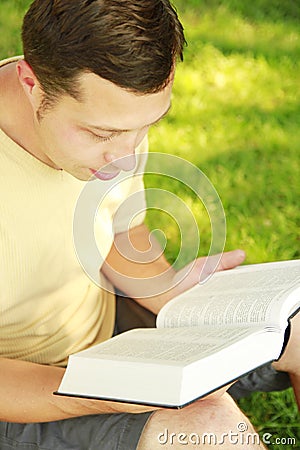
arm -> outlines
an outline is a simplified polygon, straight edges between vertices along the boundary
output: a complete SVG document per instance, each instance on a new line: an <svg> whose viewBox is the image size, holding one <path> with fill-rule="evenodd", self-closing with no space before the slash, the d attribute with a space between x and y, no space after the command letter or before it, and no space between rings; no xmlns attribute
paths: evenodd
<svg viewBox="0 0 300 450"><path fill-rule="evenodd" d="M0 421L22 423L47 422L66 419L81 416L99 414L130 413L134 414L158 410L160 408L135 404L112 402L54 395L52 394L57 390L63 376L65 369L59 367L42 365L24 361L0 358L0 396L1 400L0 409ZM222 389L210 395L212 397L219 397L226 389Z"/></svg>
<svg viewBox="0 0 300 450"><path fill-rule="evenodd" d="M92 414L129 412L134 413L139 413L154 410L155 408L126 404L96 400L92 400L58 396L53 395L53 392L57 390L65 369L57 367L41 365L23 361L0 358L0 396L1 400L0 411L0 420L10 422L26 423L39 422L45 422Z"/></svg>
<svg viewBox="0 0 300 450"><path fill-rule="evenodd" d="M148 228L143 224L126 232L117 234L110 252L103 265L101 270L113 285L130 297L136 300L143 306L157 314L166 301L165 295L157 295L157 293L168 289L176 273L167 261L163 253L159 244L150 235Z"/></svg>
<svg viewBox="0 0 300 450"><path fill-rule="evenodd" d="M200 281L200 275L208 258L199 258L177 272L172 267L167 261L158 243L153 238L146 225L143 224L123 233L116 235L114 244L101 270L114 286L118 288L146 308L157 314L164 304L176 296L195 285ZM242 263L245 257L244 251L239 250L224 253L221 257L217 256L218 264L216 268L212 265L213 269L219 271L233 268ZM205 272L202 276L202 279L210 273L209 264L205 268ZM211 261L216 261L216 256L210 257Z"/></svg>
<svg viewBox="0 0 300 450"><path fill-rule="evenodd" d="M57 390L63 376L65 368L35 364L30 362L0 358L0 420L20 423L45 422L92 414L120 413L124 412L137 413L155 410L157 408L119 403L59 396L54 396L53 392ZM193 267L188 276L174 288L174 281L187 267L176 273L164 257L158 244L154 241L151 248L149 237L149 231L145 224L130 230L130 238L133 246L140 251L136 255L128 252L127 232L118 236L102 270L113 284L147 308L157 313L162 306L174 296L187 289L199 281L199 275L205 259L200 258ZM229 268L241 263L243 259L243 253L239 251L224 253L217 270ZM152 292L154 295L145 298L145 294ZM152 277L156 277L154 283Z"/></svg>

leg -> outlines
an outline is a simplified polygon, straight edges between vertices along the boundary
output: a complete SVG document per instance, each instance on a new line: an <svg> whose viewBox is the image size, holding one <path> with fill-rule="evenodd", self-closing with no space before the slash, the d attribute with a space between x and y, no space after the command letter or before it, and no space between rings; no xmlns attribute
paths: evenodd
<svg viewBox="0 0 300 450"><path fill-rule="evenodd" d="M300 410L300 312L291 320L291 332L289 340L285 350L278 362L273 363L273 366L276 370L288 372L291 380L299 410Z"/></svg>
<svg viewBox="0 0 300 450"><path fill-rule="evenodd" d="M287 389L291 386L291 381L289 375L285 372L280 372L275 369L272 364L267 364L267 365L260 367L249 374L241 378L236 382L228 389L228 393L236 400L250 395L254 392L264 392L281 391Z"/></svg>
<svg viewBox="0 0 300 450"><path fill-rule="evenodd" d="M181 410L159 410L152 414L141 436L137 450L158 450L163 448L171 450L182 449L184 445L189 448L204 448L211 447L222 450L227 449L246 448L250 450L265 449L259 438L249 421L228 394L222 395L224 396L201 400L192 404Z"/></svg>
<svg viewBox="0 0 300 450"><path fill-rule="evenodd" d="M136 328L154 328L156 325L156 317L151 311L147 310L140 305L132 299L122 296L122 292L117 292L116 299L116 334L120 333Z"/></svg>
<svg viewBox="0 0 300 450"><path fill-rule="evenodd" d="M290 376L293 388L296 401L298 406L298 410L300 411L300 376L295 375L291 374Z"/></svg>

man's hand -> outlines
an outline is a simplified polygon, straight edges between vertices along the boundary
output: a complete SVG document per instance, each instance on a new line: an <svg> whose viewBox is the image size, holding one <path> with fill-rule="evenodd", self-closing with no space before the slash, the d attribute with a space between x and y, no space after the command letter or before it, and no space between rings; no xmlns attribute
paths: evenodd
<svg viewBox="0 0 300 450"><path fill-rule="evenodd" d="M239 249L231 251L222 254L199 258L193 261L176 273L173 279L174 288L171 291L172 298L189 289L198 283L203 282L210 277L211 274L217 271L221 271L235 268L243 262L245 258L245 252Z"/></svg>
<svg viewBox="0 0 300 450"><path fill-rule="evenodd" d="M239 249L237 250L230 251L222 254L199 258L193 261L177 272L174 275L170 281L168 281L170 287L169 289L165 286L161 293L152 298L153 305L158 306L160 310L167 302L196 285L198 283L202 283L207 279L215 272L232 269L241 264L245 258L245 252ZM150 302L147 306L144 301L140 302L143 306L153 311L153 307ZM150 299L146 300L149 302Z"/></svg>

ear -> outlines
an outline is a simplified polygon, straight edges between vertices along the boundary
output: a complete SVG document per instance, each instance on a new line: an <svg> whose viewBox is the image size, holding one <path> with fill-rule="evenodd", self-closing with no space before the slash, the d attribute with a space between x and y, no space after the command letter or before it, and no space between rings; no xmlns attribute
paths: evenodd
<svg viewBox="0 0 300 450"><path fill-rule="evenodd" d="M42 90L36 76L33 71L30 65L24 60L19 60L16 67L17 71L17 75L20 83L26 95L32 106L35 111L38 109L40 104L42 100Z"/></svg>

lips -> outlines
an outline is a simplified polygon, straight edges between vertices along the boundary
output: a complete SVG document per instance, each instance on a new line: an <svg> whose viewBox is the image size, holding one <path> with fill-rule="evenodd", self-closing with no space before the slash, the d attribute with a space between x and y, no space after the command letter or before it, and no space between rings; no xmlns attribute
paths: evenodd
<svg viewBox="0 0 300 450"><path fill-rule="evenodd" d="M120 171L116 172L112 172L112 173L97 171L93 169L90 169L91 173L98 179L104 181L108 181L113 179L119 175Z"/></svg>

